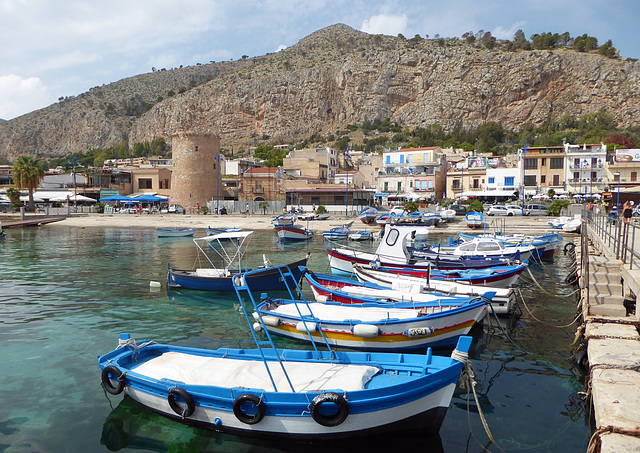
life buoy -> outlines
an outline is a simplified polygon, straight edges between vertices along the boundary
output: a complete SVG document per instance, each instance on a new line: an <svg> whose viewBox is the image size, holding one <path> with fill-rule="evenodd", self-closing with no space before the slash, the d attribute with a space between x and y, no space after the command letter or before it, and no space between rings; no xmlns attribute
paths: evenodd
<svg viewBox="0 0 640 453"><path fill-rule="evenodd" d="M181 388L175 387L169 390L167 399L170 407L177 414L184 418L191 416L195 410L195 403L191 395L185 390ZM179 405L175 398L176 395L182 399L186 405L185 409Z"/></svg>
<svg viewBox="0 0 640 453"><path fill-rule="evenodd" d="M243 423L251 425L259 423L265 417L265 405L261 398L253 394L242 394L234 400L233 407L233 412L237 419Z"/></svg>
<svg viewBox="0 0 640 453"><path fill-rule="evenodd" d="M339 425L345 421L349 413L349 406L347 401L342 395L332 392L328 392L326 393L321 393L313 399L310 405L310 410L312 418L321 425L331 427ZM337 407L337 411L331 411L331 413L322 413L321 408L324 403L334 404Z"/></svg>
<svg viewBox="0 0 640 453"><path fill-rule="evenodd" d="M101 376L101 380L102 384L107 392L113 395L118 395L123 391L125 384L124 374L116 367L111 364L103 369ZM112 378L115 378L118 382L115 387L112 382Z"/></svg>

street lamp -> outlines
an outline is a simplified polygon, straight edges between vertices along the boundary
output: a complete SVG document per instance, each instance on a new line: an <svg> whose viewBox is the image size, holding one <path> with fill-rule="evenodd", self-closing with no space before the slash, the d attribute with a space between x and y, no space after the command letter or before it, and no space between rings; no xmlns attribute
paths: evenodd
<svg viewBox="0 0 640 453"><path fill-rule="evenodd" d="M217 162L217 180L216 201L216 214L219 215L219 195L220 177L221 165L221 161L224 160L223 156L219 153L218 155L214 156L213 161L214 159L214 163Z"/></svg>
<svg viewBox="0 0 640 453"><path fill-rule="evenodd" d="M348 193L349 195L348 186L348 175L349 177L348 171L349 167L348 160L349 157L348 148L345 151L345 156L346 176L346 180L345 184L346 188L346 196L345 215L348 219Z"/></svg>
<svg viewBox="0 0 640 453"><path fill-rule="evenodd" d="M618 172L613 173L614 177L617 177L618 182L617 197L616 212L619 216L619 207L620 189L620 173Z"/></svg>

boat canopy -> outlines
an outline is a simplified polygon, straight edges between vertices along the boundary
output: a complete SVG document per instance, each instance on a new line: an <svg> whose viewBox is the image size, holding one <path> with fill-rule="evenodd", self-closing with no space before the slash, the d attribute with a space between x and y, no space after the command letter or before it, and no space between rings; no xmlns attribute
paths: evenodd
<svg viewBox="0 0 640 453"><path fill-rule="evenodd" d="M235 232L223 232L213 235L196 238L192 239L195 241L210 242L215 240L228 239L244 239L254 232L252 231L239 231Z"/></svg>

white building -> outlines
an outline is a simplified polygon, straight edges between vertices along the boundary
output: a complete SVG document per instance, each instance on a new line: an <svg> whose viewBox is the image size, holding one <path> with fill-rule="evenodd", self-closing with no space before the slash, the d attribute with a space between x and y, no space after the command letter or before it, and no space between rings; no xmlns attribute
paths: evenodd
<svg viewBox="0 0 640 453"><path fill-rule="evenodd" d="M590 144L576 145L564 144L565 151L566 168L565 178L567 191L571 193L580 193L584 194L599 193L604 189L605 175L605 166L607 155L607 149L605 144Z"/></svg>

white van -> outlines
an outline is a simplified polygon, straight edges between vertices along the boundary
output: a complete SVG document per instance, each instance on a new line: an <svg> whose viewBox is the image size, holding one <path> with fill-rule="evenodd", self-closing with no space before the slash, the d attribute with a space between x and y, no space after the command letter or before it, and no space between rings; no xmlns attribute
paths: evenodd
<svg viewBox="0 0 640 453"><path fill-rule="evenodd" d="M535 204L527 204L525 210L525 215L531 215L535 216L539 215L542 216L546 216L548 213L547 208L545 205Z"/></svg>

